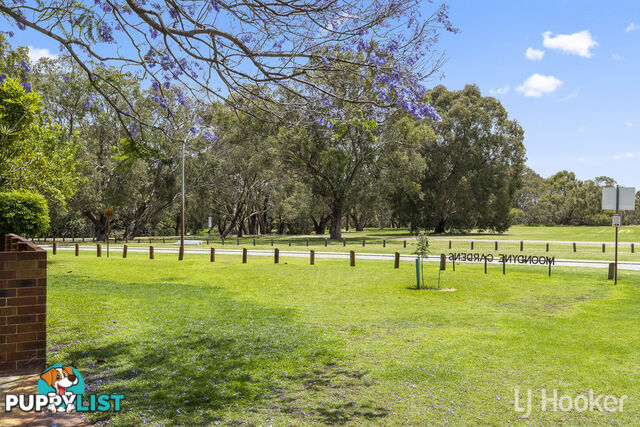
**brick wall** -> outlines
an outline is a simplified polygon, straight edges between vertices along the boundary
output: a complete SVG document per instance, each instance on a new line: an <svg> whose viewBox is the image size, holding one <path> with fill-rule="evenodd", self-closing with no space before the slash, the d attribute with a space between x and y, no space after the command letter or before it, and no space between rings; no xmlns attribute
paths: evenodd
<svg viewBox="0 0 640 427"><path fill-rule="evenodd" d="M46 251L27 240L13 234L5 235L3 249L0 253L0 376L20 373L39 372L45 368L46 352Z"/></svg>

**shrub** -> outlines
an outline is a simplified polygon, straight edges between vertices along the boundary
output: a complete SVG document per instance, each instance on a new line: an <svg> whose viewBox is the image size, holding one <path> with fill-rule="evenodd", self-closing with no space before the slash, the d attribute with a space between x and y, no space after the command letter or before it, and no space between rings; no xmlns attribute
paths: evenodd
<svg viewBox="0 0 640 427"><path fill-rule="evenodd" d="M38 235L47 231L50 223L48 206L46 200L42 195L23 191L14 191L10 192L0 192L0 236L10 233L26 236Z"/></svg>

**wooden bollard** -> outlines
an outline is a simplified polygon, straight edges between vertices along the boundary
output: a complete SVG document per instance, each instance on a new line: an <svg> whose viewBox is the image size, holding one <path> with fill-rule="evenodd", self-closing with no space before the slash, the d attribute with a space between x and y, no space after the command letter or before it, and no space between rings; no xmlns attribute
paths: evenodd
<svg viewBox="0 0 640 427"><path fill-rule="evenodd" d="M290 238L288 243L289 247L291 247L292 243L292 241Z"/></svg>
<svg viewBox="0 0 640 427"><path fill-rule="evenodd" d="M126 258L127 256L128 249L128 245L125 244L123 247L123 258Z"/></svg>
<svg viewBox="0 0 640 427"><path fill-rule="evenodd" d="M239 238L237 238L237 244L239 247Z"/></svg>
<svg viewBox="0 0 640 427"><path fill-rule="evenodd" d="M354 251L350 251L350 265L351 267L355 267L355 253Z"/></svg>
<svg viewBox="0 0 640 427"><path fill-rule="evenodd" d="M256 246L256 240L257 239L253 238L253 246Z"/></svg>
<svg viewBox="0 0 640 427"><path fill-rule="evenodd" d="M72 242L75 242L75 237L72 237ZM33 241L33 237L31 240Z"/></svg>
<svg viewBox="0 0 640 427"><path fill-rule="evenodd" d="M612 280L614 279L615 267L615 263L609 263L608 274L608 280Z"/></svg>
<svg viewBox="0 0 640 427"><path fill-rule="evenodd" d="M471 244L470 247L472 251L474 248L474 243L475 242L471 241Z"/></svg>
<svg viewBox="0 0 640 427"><path fill-rule="evenodd" d="M324 240L324 245L326 248L328 244L328 240L326 237Z"/></svg>
<svg viewBox="0 0 640 427"><path fill-rule="evenodd" d="M75 256L79 256L79 246L76 242L75 247Z"/></svg>
<svg viewBox="0 0 640 427"><path fill-rule="evenodd" d="M315 263L315 252L314 250L310 250L310 265L314 265Z"/></svg>
<svg viewBox="0 0 640 427"><path fill-rule="evenodd" d="M137 243L140 244L140 239L137 239Z"/></svg>
<svg viewBox="0 0 640 427"><path fill-rule="evenodd" d="M449 249L453 248L452 247L452 242L453 241L449 240Z"/></svg>
<svg viewBox="0 0 640 427"><path fill-rule="evenodd" d="M631 253L634 253L634 243L631 243Z"/></svg>
<svg viewBox="0 0 640 427"><path fill-rule="evenodd" d="M96 251L97 249L97 257L101 257L102 253L102 249L100 244L97 244Z"/></svg>
<svg viewBox="0 0 640 427"><path fill-rule="evenodd" d="M574 241L573 246L573 251L575 254L576 250L576 244Z"/></svg>
<svg viewBox="0 0 640 427"><path fill-rule="evenodd" d="M551 276L551 267L552 265L550 261L548 264L548 274L550 278Z"/></svg>
<svg viewBox="0 0 640 427"><path fill-rule="evenodd" d="M445 254L441 254L440 259L440 269L441 271L445 271L446 269L446 256Z"/></svg>
<svg viewBox="0 0 640 427"><path fill-rule="evenodd" d="M153 246L149 246L149 259L154 259L154 248Z"/></svg>
<svg viewBox="0 0 640 427"><path fill-rule="evenodd" d="M362 244L363 247L365 247L365 239L363 239Z"/></svg>
<svg viewBox="0 0 640 427"><path fill-rule="evenodd" d="M210 262L215 262L215 248L211 247L213 248L210 248Z"/></svg>
<svg viewBox="0 0 640 427"><path fill-rule="evenodd" d="M498 241L495 241L495 249L497 252L498 248Z"/></svg>
<svg viewBox="0 0 640 427"><path fill-rule="evenodd" d="M383 248L387 247L386 246L386 240L383 239Z"/></svg>
<svg viewBox="0 0 640 427"><path fill-rule="evenodd" d="M166 238L164 236L163 238L162 241L163 239L163 244L167 243L166 242Z"/></svg>
<svg viewBox="0 0 640 427"><path fill-rule="evenodd" d="M506 260L504 256L503 258L503 275L507 274L506 273Z"/></svg>
<svg viewBox="0 0 640 427"><path fill-rule="evenodd" d="M273 246L274 240L275 239L271 238L271 246Z"/></svg>
<svg viewBox="0 0 640 427"><path fill-rule="evenodd" d="M221 243L224 247L225 242L225 238L223 237L221 237Z"/></svg>
<svg viewBox="0 0 640 427"><path fill-rule="evenodd" d="M180 261L184 259L184 246L181 245L179 249L179 256L178 260L180 260Z"/></svg>
<svg viewBox="0 0 640 427"><path fill-rule="evenodd" d="M455 267L455 256L452 261L452 269L455 273L456 268Z"/></svg>
<svg viewBox="0 0 640 427"><path fill-rule="evenodd" d="M207 237L206 242L207 247L209 244L209 240ZM164 240L163 238L163 242L164 244Z"/></svg>
<svg viewBox="0 0 640 427"><path fill-rule="evenodd" d="M546 252L549 252L549 244L547 241L546 246Z"/></svg>
<svg viewBox="0 0 640 427"><path fill-rule="evenodd" d="M54 255L57 254L57 243L55 242L53 242L52 251Z"/></svg>
<svg viewBox="0 0 640 427"><path fill-rule="evenodd" d="M274 253L274 263L277 264L279 263L279 249L277 248L275 248Z"/></svg>
<svg viewBox="0 0 640 427"><path fill-rule="evenodd" d="M306 241L306 245L308 248L309 244L309 238L307 238Z"/></svg>
<svg viewBox="0 0 640 427"><path fill-rule="evenodd" d="M602 252L605 253L605 243L603 243L602 246Z"/></svg>
<svg viewBox="0 0 640 427"><path fill-rule="evenodd" d="M346 247L346 239L343 239L343 247Z"/></svg>
<svg viewBox="0 0 640 427"><path fill-rule="evenodd" d="M520 250L522 253L523 249L523 241L520 241Z"/></svg>
<svg viewBox="0 0 640 427"><path fill-rule="evenodd" d="M487 274L487 258L485 255L484 260L484 274Z"/></svg>
<svg viewBox="0 0 640 427"><path fill-rule="evenodd" d="M243 248L242 253L242 263L245 264L247 263L247 249L245 248Z"/></svg>
<svg viewBox="0 0 640 427"><path fill-rule="evenodd" d="M405 239L404 242L404 248L406 248L407 241Z"/></svg>
<svg viewBox="0 0 640 427"><path fill-rule="evenodd" d="M399 268L400 258L400 256L399 252L395 252L394 263L394 268L397 269Z"/></svg>
<svg viewBox="0 0 640 427"><path fill-rule="evenodd" d="M149 244L152 244L153 243L151 237L149 240Z"/></svg>

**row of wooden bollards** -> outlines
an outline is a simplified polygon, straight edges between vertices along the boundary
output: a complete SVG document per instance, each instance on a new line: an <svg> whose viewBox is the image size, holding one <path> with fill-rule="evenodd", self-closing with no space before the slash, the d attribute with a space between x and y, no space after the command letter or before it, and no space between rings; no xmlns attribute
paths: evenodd
<svg viewBox="0 0 640 427"><path fill-rule="evenodd" d="M395 251L394 258L394 268L399 268L400 260L400 253ZM355 251L350 251L350 266L355 267L356 261L356 255ZM247 248L242 248L242 263L246 265L248 257ZM274 263L278 264L280 259L280 252L278 248L274 248ZM102 257L102 244L96 244L96 257ZM315 266L315 251L310 249L310 264ZM211 247L210 250L210 262L215 262L215 248ZM128 252L128 245L124 244L123 247L122 257L126 259ZM149 245L149 258L154 260L154 247ZM57 254L57 245L54 241L52 248L53 255ZM79 256L80 251L78 244L75 244L75 256ZM183 259L184 252L181 250L179 254L179 260Z"/></svg>

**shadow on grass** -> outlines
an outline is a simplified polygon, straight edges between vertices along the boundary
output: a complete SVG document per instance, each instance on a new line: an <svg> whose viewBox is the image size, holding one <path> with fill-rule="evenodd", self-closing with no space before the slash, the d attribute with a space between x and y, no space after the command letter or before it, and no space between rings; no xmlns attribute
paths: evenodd
<svg viewBox="0 0 640 427"><path fill-rule="evenodd" d="M123 411L88 415L91 421L107 420L117 425L130 425L151 422L169 425L223 423L261 423L280 413L297 422L345 423L385 418L387 411L369 404L360 404L350 396L355 389L362 390L367 387L362 374L337 367L341 344L297 323L292 310L270 308L235 299L224 289L207 285L164 283L123 283L93 280L65 274L49 286L50 299L61 295L70 296L64 311L52 312L56 326L49 335L50 358L75 365L84 376L89 394L124 394ZM315 390L314 398L296 392L310 388ZM333 395L344 388L342 399Z"/></svg>

